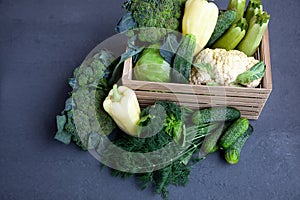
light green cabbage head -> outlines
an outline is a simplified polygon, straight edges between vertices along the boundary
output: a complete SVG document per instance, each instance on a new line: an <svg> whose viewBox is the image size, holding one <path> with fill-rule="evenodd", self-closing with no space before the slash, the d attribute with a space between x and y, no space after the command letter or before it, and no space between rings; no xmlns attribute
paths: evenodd
<svg viewBox="0 0 300 200"><path fill-rule="evenodd" d="M145 49L140 57L137 62L134 68L134 75L137 80L147 81L158 82L170 82L170 64L164 60L160 54L159 45L155 44L150 46L146 49Z"/></svg>

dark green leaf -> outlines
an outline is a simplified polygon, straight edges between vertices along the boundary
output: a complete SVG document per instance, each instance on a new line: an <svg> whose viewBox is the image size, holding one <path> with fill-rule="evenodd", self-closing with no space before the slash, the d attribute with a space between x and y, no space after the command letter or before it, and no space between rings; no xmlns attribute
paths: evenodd
<svg viewBox="0 0 300 200"><path fill-rule="evenodd" d="M137 55L141 52L143 51L144 47L138 47L134 45L135 39L136 41L137 36L135 34L128 42L128 48L126 52L122 54L120 59L119 61L114 68L111 79L109 83L110 85L114 84L112 82L119 80L115 77L121 77L123 69L123 64L125 60L129 59L129 58Z"/></svg>
<svg viewBox="0 0 300 200"><path fill-rule="evenodd" d="M176 35L172 34L169 34L165 40L163 44L160 49L160 53L161 55L164 59L166 61L170 64L172 64L172 61L178 48L180 44L181 43L177 41L177 39Z"/></svg>
<svg viewBox="0 0 300 200"><path fill-rule="evenodd" d="M134 20L132 16L132 14L133 13L129 12L125 14L119 21L115 29L118 33L124 32L126 31L137 27L137 23Z"/></svg>
<svg viewBox="0 0 300 200"><path fill-rule="evenodd" d="M56 134L54 138L59 141L66 144L69 144L71 140L72 135L67 132L63 131L64 130L59 130Z"/></svg>
<svg viewBox="0 0 300 200"><path fill-rule="evenodd" d="M100 50L100 52L94 56L94 59L98 59L103 63L106 68L108 68L115 59L114 55L110 52L106 50Z"/></svg>
<svg viewBox="0 0 300 200"><path fill-rule="evenodd" d="M252 82L253 81L261 78L264 77L265 73L265 66L263 61L260 62L256 64L247 71L243 73L238 75L235 82L244 85L246 85Z"/></svg>
<svg viewBox="0 0 300 200"><path fill-rule="evenodd" d="M57 129L58 131L62 131L63 130L66 123L66 116L62 115L63 116L57 115L56 117Z"/></svg>
<svg viewBox="0 0 300 200"><path fill-rule="evenodd" d="M65 111L69 111L73 108L74 104L73 100L71 97L67 99L65 103Z"/></svg>

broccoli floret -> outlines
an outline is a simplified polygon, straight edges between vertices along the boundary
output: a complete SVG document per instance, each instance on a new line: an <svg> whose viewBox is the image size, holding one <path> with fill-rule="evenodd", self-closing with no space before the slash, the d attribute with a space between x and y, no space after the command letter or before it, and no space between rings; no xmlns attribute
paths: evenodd
<svg viewBox="0 0 300 200"><path fill-rule="evenodd" d="M139 28L149 27L162 28L160 29L156 29L144 30L144 29L139 32L139 40L149 42L154 42L159 40L163 38L167 33L170 30L180 31L180 26L183 14L183 11L186 0L130 0L125 3L125 7L127 11L131 13L134 20L137 24Z"/></svg>
<svg viewBox="0 0 300 200"><path fill-rule="evenodd" d="M105 50L101 50L90 58L85 60L80 66L74 70L73 77L69 79L69 83L73 90L70 95L65 104L65 108L60 115L57 116L57 128L58 130L54 138L68 145L72 139L79 147L87 151L89 135L95 133L103 135L107 135L112 132L116 125L108 114L104 110L102 107L102 102L109 92L108 81L108 76L111 72L110 65L116 58L109 52Z"/></svg>

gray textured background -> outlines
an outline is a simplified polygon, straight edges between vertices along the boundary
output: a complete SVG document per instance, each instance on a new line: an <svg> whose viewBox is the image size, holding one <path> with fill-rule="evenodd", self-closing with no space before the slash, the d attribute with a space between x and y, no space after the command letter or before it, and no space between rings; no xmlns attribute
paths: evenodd
<svg viewBox="0 0 300 200"><path fill-rule="evenodd" d="M114 27L124 11L120 7L123 1L99 0L0 0L0 143L0 200L27 199L49 200L56 199L114 199L118 200L145 199L161 199L150 190L140 191L133 179L125 180L111 177L107 169L100 171L100 164L88 153L81 151L74 145L66 146L52 139L56 131L55 116L63 109L69 88L66 81L71 75L73 70L98 43L115 34ZM272 16L269 28L274 89L258 121L252 122L256 131L245 146L239 164L234 166L226 164L221 155L217 153L212 155L194 167L189 184L185 187L170 187L170 199L255 199L259 200L274 199L279 200L300 199L300 129L299 106L300 100L299 83L300 65L299 61L300 31L299 20L300 0L272 1L263 0L265 8ZM224 7L228 1L216 0L217 4Z"/></svg>

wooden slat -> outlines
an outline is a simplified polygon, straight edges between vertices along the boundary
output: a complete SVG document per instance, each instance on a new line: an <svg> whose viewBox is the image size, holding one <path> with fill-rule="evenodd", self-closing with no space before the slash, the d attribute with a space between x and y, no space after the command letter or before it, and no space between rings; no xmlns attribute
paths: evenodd
<svg viewBox="0 0 300 200"><path fill-rule="evenodd" d="M220 95L237 96L252 97L256 97L267 98L270 93L270 89L245 88L217 86L205 86L187 85L183 84L165 83L150 82L140 81L131 81L130 84L125 84L123 85L128 86L131 88L135 90L144 91L158 91L165 92L182 93L194 95L197 94L207 94ZM144 83L139 83L142 82Z"/></svg>
<svg viewBox="0 0 300 200"><path fill-rule="evenodd" d="M145 100L154 100L152 99L161 100L166 100L179 102L183 102L197 104L201 103L210 104L221 104L247 106L252 106L261 107L265 101L266 100L261 99L260 98L258 102L252 101L257 99L250 100L245 98L246 101L247 99L247 102L243 101L239 101L239 99L233 100L235 98L231 99L228 99L228 97L210 97L200 96L194 95L193 98L185 98L186 95L178 96L178 94L173 96L169 95L161 94L156 96L150 95L146 96L137 94L138 99Z"/></svg>
<svg viewBox="0 0 300 200"><path fill-rule="evenodd" d="M260 56L261 56L261 60L264 61L264 62L266 66L266 72L265 76L262 81L263 83L264 88L271 90L272 90L272 78L271 65L270 54L269 39L269 35L268 28L267 28L264 34L260 48L260 52L262 52Z"/></svg>
<svg viewBox="0 0 300 200"><path fill-rule="evenodd" d="M125 60L124 65L122 77L122 81L124 85L124 81L126 83L127 80L132 80L132 58Z"/></svg>
<svg viewBox="0 0 300 200"><path fill-rule="evenodd" d="M245 92L241 92L233 91L232 92L228 91L216 91L212 90L205 92L194 92L196 91L188 92L174 92L169 90L163 91L155 89L151 89L153 90L135 90L135 91L140 93L141 94L154 93L155 95L164 94L181 94L189 96L193 95L210 96L218 96L222 97L226 96L231 97L250 98L265 98L270 94L266 93L256 93L250 94Z"/></svg>
<svg viewBox="0 0 300 200"><path fill-rule="evenodd" d="M225 102L202 103L193 102L177 101L170 101L173 102L178 103L178 104L187 106L193 109L197 109L205 107L218 106L228 106L240 108L242 110L249 111L253 111L258 112L262 109L262 105L244 105L236 104L229 102L223 103ZM144 104L153 104L155 101L155 99L139 99L139 103ZM163 100L162 98L161 100Z"/></svg>
<svg viewBox="0 0 300 200"><path fill-rule="evenodd" d="M216 95L215 96L211 95L212 96L206 95L194 95L192 98L189 94L171 93L167 93L151 92L139 91L135 91L136 95L141 98L155 98L157 97L170 99L174 100L179 99L183 99L187 101L194 101L196 100L201 102L202 100L206 102L213 101L220 101L233 102L250 103L256 103L260 104L265 102L265 98L254 98L244 97L232 96L224 95L220 96Z"/></svg>

